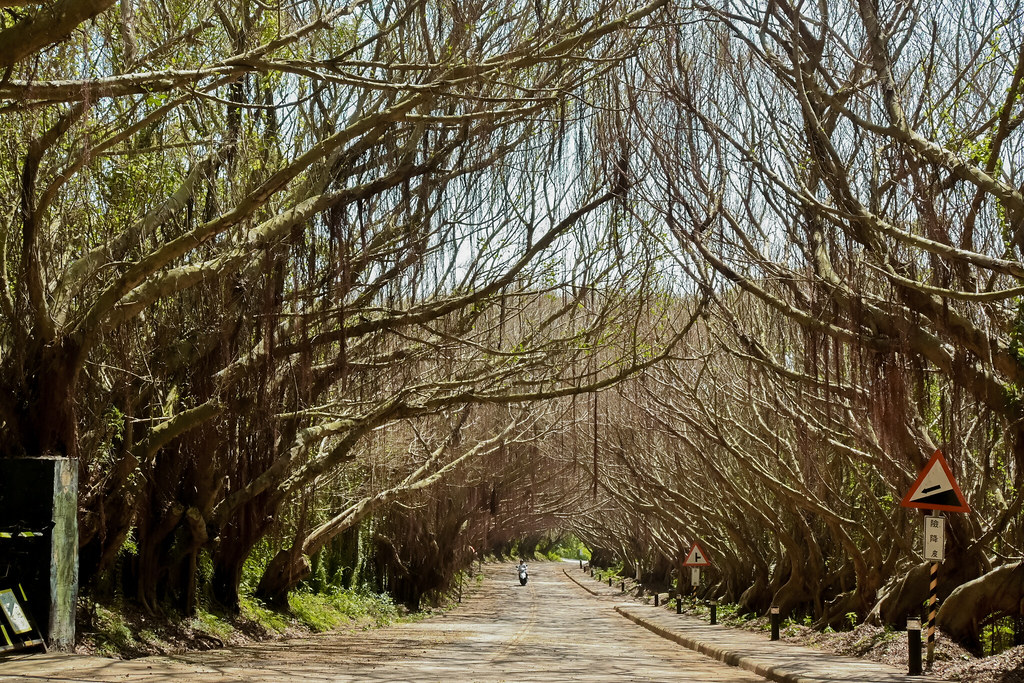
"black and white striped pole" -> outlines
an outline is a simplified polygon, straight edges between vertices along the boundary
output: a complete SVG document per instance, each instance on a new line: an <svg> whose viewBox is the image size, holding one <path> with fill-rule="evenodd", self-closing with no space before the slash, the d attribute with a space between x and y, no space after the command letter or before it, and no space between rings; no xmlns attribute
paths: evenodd
<svg viewBox="0 0 1024 683"><path fill-rule="evenodd" d="M934 662L935 654L935 640L937 609L937 589L938 563L932 563L930 566L930 585L929 608L929 625L927 635L927 666L930 671Z"/></svg>
<svg viewBox="0 0 1024 683"><path fill-rule="evenodd" d="M925 525L924 550L925 558L931 560L929 578L929 594L927 616L926 666L929 671L934 663L935 651L935 643L938 602L937 590L939 565L944 559L944 518L939 515L929 515L924 518Z"/></svg>
<svg viewBox="0 0 1024 683"><path fill-rule="evenodd" d="M924 517L924 559L930 563L929 592L927 616L927 669L931 669L934 659L934 655L938 602L937 589L939 564L944 560L945 520L935 511L971 512L968 505L941 450L936 450L919 474L916 480L899 504L904 507L928 510L932 513Z"/></svg>

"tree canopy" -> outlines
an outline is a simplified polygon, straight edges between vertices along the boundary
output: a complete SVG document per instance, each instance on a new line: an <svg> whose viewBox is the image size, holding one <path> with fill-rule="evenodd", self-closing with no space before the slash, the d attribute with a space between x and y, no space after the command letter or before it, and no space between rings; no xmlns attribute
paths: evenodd
<svg viewBox="0 0 1024 683"><path fill-rule="evenodd" d="M836 2L494 2L489 0L211 3L61 0L8 3L0 20L0 125L5 133L0 181L0 457L67 455L79 461L82 575L92 582L125 564L132 597L154 611L167 599L192 607L201 591L235 606L247 558L264 559L260 595L278 601L329 554L362 553L368 536L380 584L414 605L472 560L473 549L500 549L549 529L570 529L656 583L679 575L681 555L698 538L717 563L709 590L758 612L773 604L837 627L851 614L896 624L921 601L927 570L911 537L916 517L897 503L933 450L946 452L973 511L952 517L943 628L971 646L985 618L1019 613L1024 593L993 589L998 578L1020 570L1024 497L1021 318L1024 195L1019 169L1024 38L1018 3L975 4Z"/></svg>

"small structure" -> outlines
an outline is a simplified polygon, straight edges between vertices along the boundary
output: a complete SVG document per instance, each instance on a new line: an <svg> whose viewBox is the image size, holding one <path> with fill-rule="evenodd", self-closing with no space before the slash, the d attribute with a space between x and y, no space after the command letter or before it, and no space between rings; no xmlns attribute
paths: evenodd
<svg viewBox="0 0 1024 683"><path fill-rule="evenodd" d="M0 617L0 623L5 623L16 633L0 634L0 647L32 645L41 639L55 649L67 651L73 649L75 636L75 609L78 591L78 533L77 518L78 478L77 461L61 457L0 459L0 590L10 604ZM24 630L26 622L32 626L31 632Z"/></svg>

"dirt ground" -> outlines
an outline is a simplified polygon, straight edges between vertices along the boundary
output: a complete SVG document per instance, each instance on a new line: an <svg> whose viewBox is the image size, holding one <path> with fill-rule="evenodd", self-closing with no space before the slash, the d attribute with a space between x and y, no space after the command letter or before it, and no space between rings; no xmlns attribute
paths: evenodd
<svg viewBox="0 0 1024 683"><path fill-rule="evenodd" d="M512 566L488 566L485 580L466 594L461 607L441 616L382 629L332 634L166 657L145 657L127 661L88 657L46 655L0 661L0 681L136 682L181 681L216 683L231 681L481 681L653 681L752 682L764 679L707 658L665 640L622 618L612 610L613 602L588 595L565 576L560 563L538 563L531 566L531 581L520 587Z"/></svg>

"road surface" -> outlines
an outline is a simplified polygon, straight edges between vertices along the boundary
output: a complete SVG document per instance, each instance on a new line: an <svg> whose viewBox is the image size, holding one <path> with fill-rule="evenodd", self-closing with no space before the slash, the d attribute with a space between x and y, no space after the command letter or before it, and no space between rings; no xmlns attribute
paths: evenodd
<svg viewBox="0 0 1024 683"><path fill-rule="evenodd" d="M447 681L472 682L592 681L597 682L650 681L753 682L765 679L705 657L654 635L614 612L615 599L590 595L564 575L562 563L533 563L529 584L520 587L512 564L488 566L485 579L468 591L461 606L445 615L377 630L326 634L314 637L169 657L151 657L125 662L88 658L40 657L34 670L22 671L17 678L4 678L6 666L0 662L0 680L89 682L134 681L149 683L184 680L211 683L231 681L323 681L342 682Z"/></svg>

